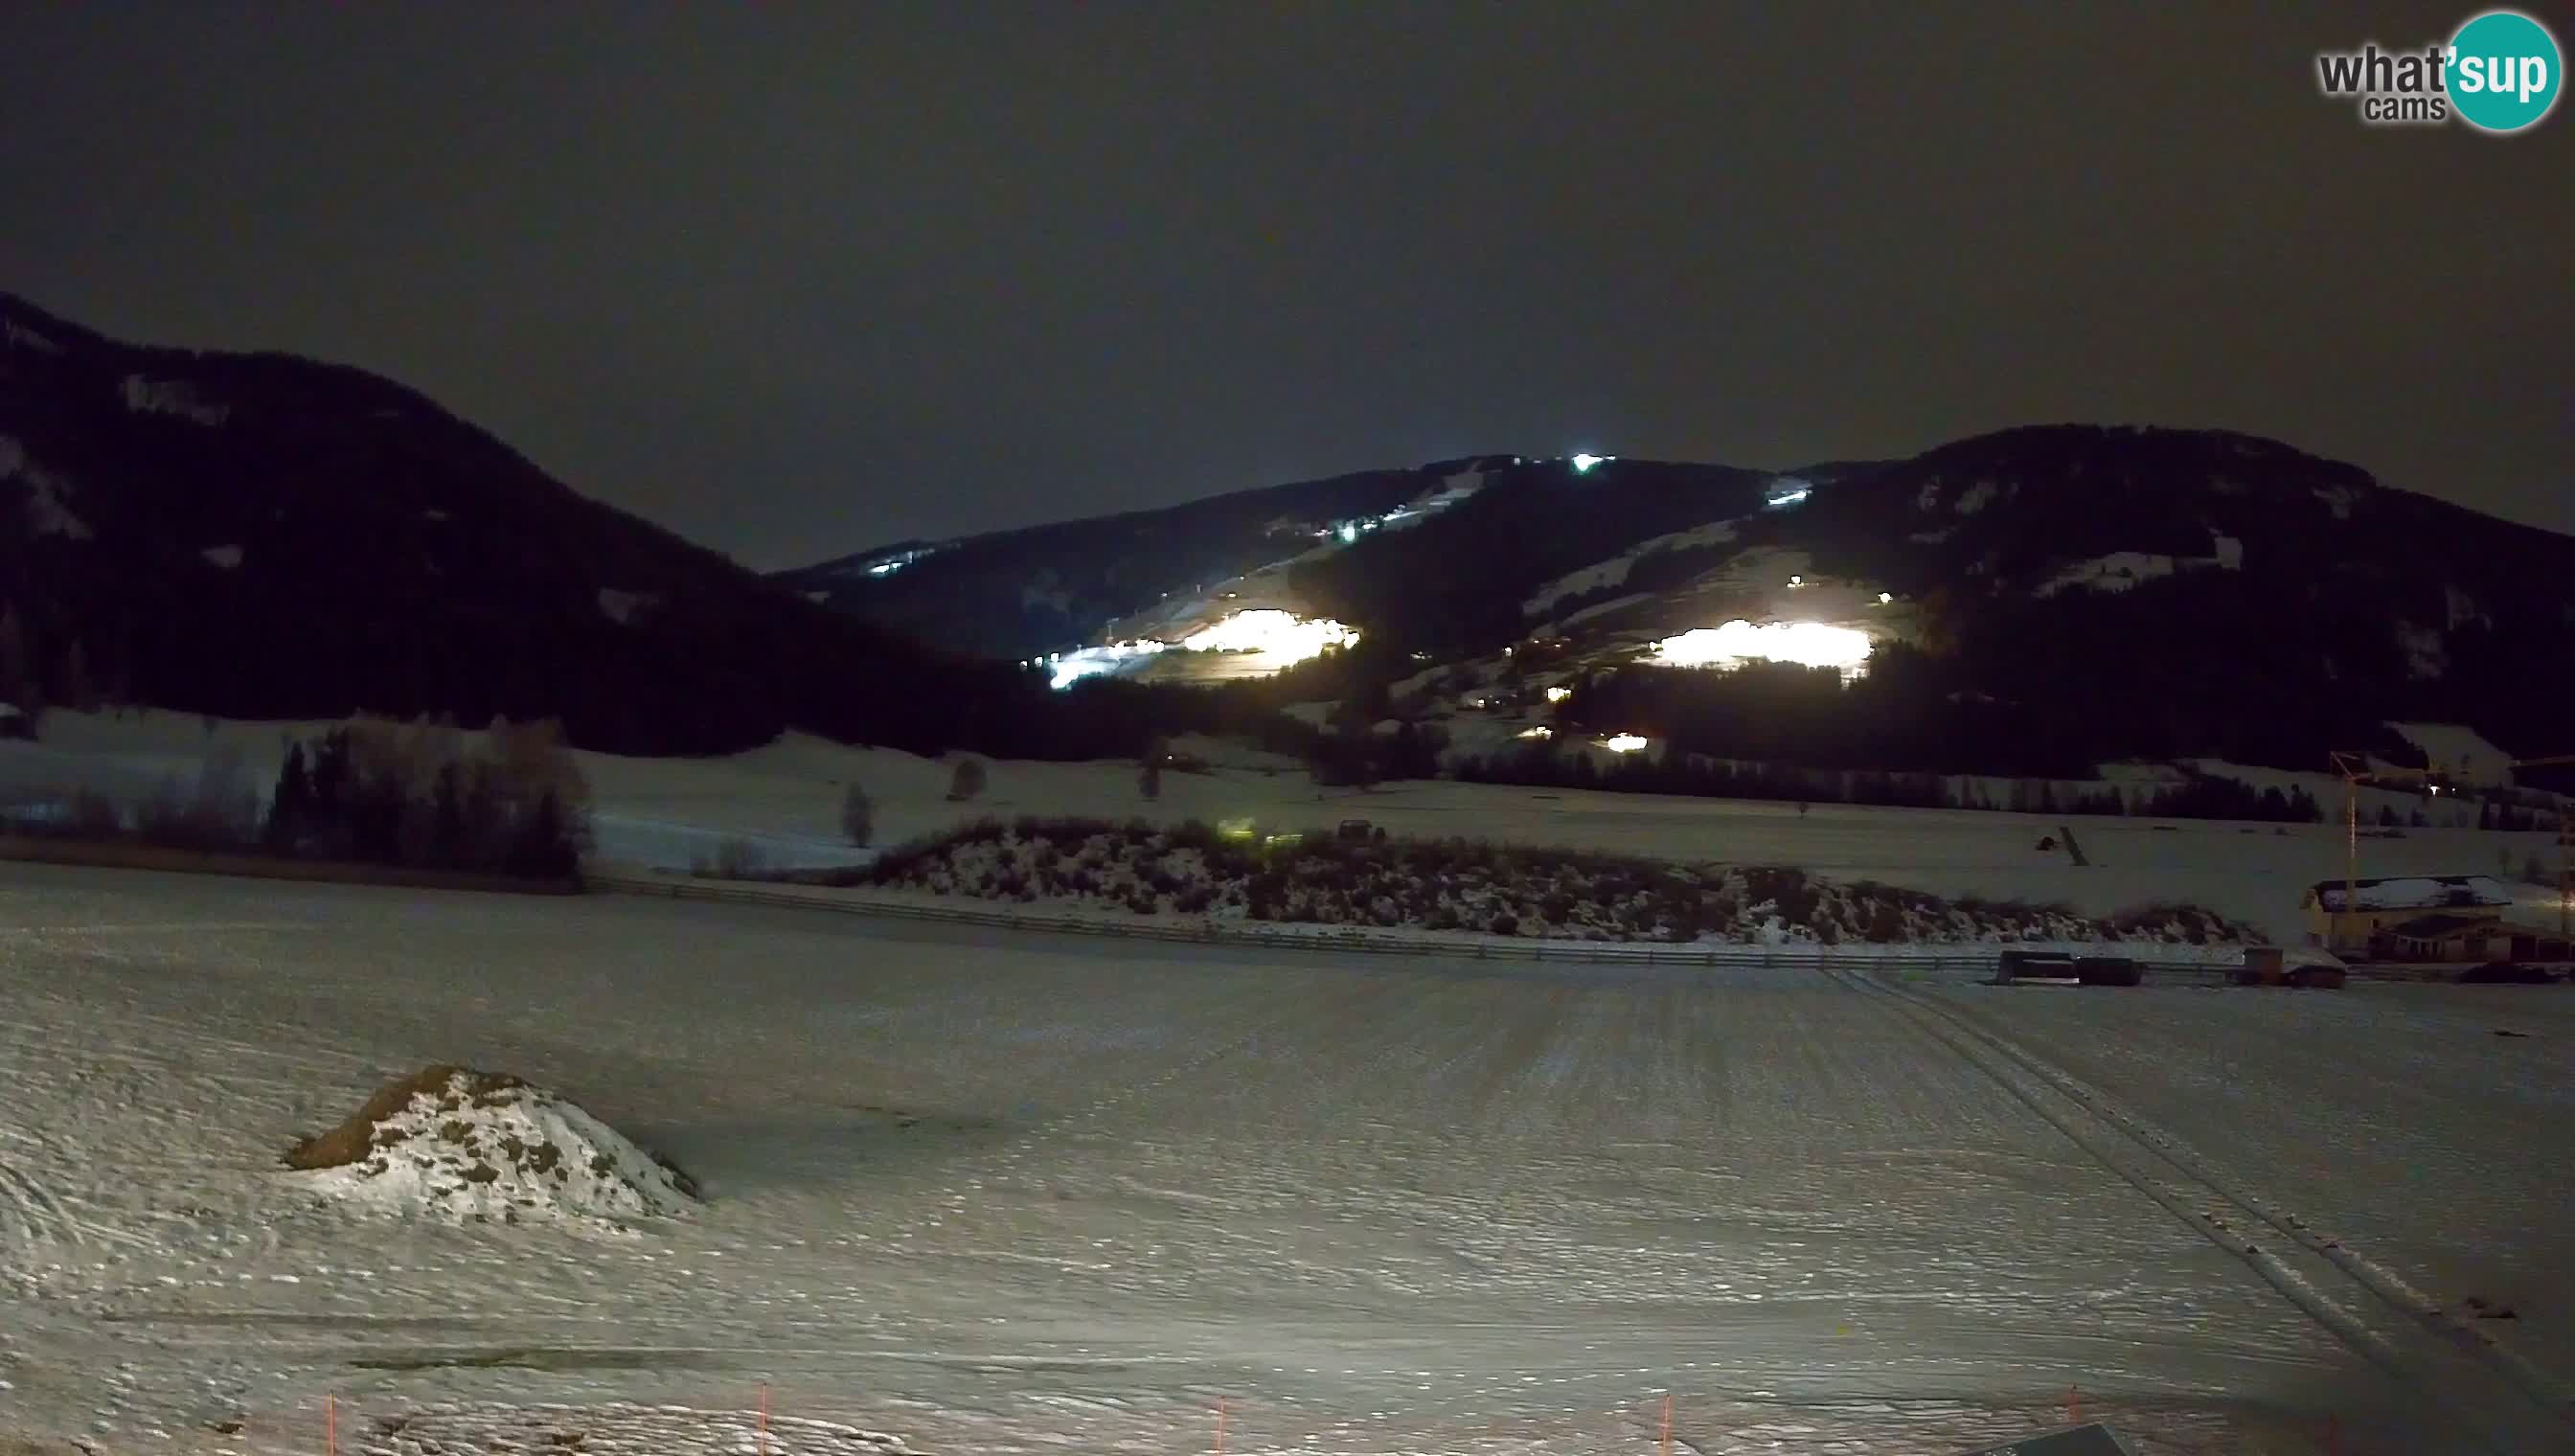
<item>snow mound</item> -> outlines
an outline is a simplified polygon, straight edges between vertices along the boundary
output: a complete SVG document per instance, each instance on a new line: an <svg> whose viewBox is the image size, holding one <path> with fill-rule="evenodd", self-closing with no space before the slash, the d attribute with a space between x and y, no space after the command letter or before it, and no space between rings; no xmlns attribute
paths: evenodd
<svg viewBox="0 0 2575 1456"><path fill-rule="evenodd" d="M679 1216L694 1203L694 1189L681 1174L567 1100L516 1078L451 1066L434 1066L384 1087L349 1121L290 1150L286 1161L326 1195L397 1214L457 1221L614 1223L635 1218Z"/></svg>
<svg viewBox="0 0 2575 1456"><path fill-rule="evenodd" d="M348 1443L368 1452L561 1452L589 1456L736 1456L759 1452L790 1456L910 1456L914 1450L899 1437L829 1421L778 1415L764 1420L752 1412L616 1403L601 1405L442 1405L372 1419L373 1432Z"/></svg>

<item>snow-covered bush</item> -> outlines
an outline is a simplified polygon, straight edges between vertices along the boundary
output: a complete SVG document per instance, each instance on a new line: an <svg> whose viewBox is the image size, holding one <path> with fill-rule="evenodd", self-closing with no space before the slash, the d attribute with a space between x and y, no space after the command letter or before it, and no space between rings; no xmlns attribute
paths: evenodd
<svg viewBox="0 0 2575 1456"><path fill-rule="evenodd" d="M1459 839L1228 838L1203 823L1161 828L1139 821L1023 818L1009 823L993 819L887 851L871 872L878 885L993 898L1053 898L1147 913L1175 912L1267 921L1475 930L1498 934L1623 941L1852 942L2129 938L2193 941L2244 939L2245 930L2194 906L2154 906L2105 921L2088 920L2064 906L1969 899L1950 904L1923 893L1870 883L1835 884L1788 866L1681 865L1603 854L1505 846Z"/></svg>

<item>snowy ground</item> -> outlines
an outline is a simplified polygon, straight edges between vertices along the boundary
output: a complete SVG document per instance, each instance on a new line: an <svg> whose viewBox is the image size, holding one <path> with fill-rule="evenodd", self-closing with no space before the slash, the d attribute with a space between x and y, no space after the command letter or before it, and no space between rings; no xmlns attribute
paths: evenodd
<svg viewBox="0 0 2575 1456"><path fill-rule="evenodd" d="M2374 986L2333 993L1915 988L1906 997L1817 973L1376 961L1352 966L1307 953L1063 939L621 897L546 901L5 865L0 888L0 1425L124 1450L318 1450L327 1395L343 1449L576 1449L602 1456L759 1450L752 1409L770 1386L777 1451L881 1449L868 1430L938 1453L1209 1450L1222 1397L1233 1452L1593 1452L1650 1450L1666 1390L1684 1450L1809 1456L1964 1449L2062 1419L2071 1395L2157 1452L2313 1453L2336 1416L2350 1453L2481 1449L2432 1430L2440 1400L2480 1401L2494 1451L2543 1451L2568 1433L2347 1288L2327 1289L2405 1358L2385 1374L2148 1190L2066 1112L1964 1050L1936 1009L1968 1015L2180 1132L2215 1162L2441 1294L2519 1301L2504 1339L2563 1375L2571 1239L2550 1205L2575 1137L2559 1066L2575 1010L2557 991ZM696 1174L709 1201L690 1219L616 1241L542 1228L400 1223L319 1200L274 1164L288 1141L336 1122L387 1077L435 1060L507 1069L556 1089Z"/></svg>
<svg viewBox="0 0 2575 1456"><path fill-rule="evenodd" d="M2178 991L2142 998L2015 997L2005 1001L1958 990L1951 998L1972 1014L2162 1125L2187 1129L2190 1142L2237 1175L2268 1186L2314 1221L2381 1257L2417 1286L2450 1302L2473 1295L2517 1307L2508 1342L2564 1377L2575 1378L2575 1234L2566 1217L2568 1151L2575 1146L2575 1082L2567 1078L2569 1045L2575 1045L2575 996L2559 989L2369 985L2356 993L2274 996Z"/></svg>
<svg viewBox="0 0 2575 1456"><path fill-rule="evenodd" d="M878 843L891 843L989 814L1092 815L1169 822L1251 817L1281 829L1325 829L1346 816L1366 817L1396 833L1474 837L1707 861L1796 865L1837 880L1875 879L1940 895L2064 901L2096 917L2159 900L2199 904L2293 944L2307 929L2297 901L2308 884L2345 873L2344 838L2338 826L2076 817L1815 804L1802 815L1793 804L1557 790L1437 781L1318 793L1302 771L1251 750L1206 749L1221 766L1211 774L1167 772L1159 801L1142 800L1133 763L993 763L987 792L971 804L946 801L951 765L890 750L853 749L794 733L755 750L713 759L650 759L579 753L594 788L598 852L607 861L685 869L733 836L752 839L772 866L836 864L858 858L837 832L842 785L855 778L876 798ZM288 730L310 735L324 725L221 724L210 736L194 718L158 713L142 721L53 714L42 744L0 742L0 792L84 781L139 797L164 772L191 773L212 743L236 746L266 781ZM2487 873L2512 881L2520 919L2554 928L2559 907L2554 889L2517 882L2530 855L2555 863L2553 835L2410 828L2402 838L2361 840L2360 875ZM2033 846L2069 824L2091 864ZM2243 770L2259 782L2297 782L2334 804L2331 779Z"/></svg>

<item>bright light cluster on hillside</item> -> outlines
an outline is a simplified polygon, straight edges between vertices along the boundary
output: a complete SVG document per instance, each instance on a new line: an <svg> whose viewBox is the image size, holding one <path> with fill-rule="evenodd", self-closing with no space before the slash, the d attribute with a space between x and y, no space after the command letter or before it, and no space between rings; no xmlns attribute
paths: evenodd
<svg viewBox="0 0 2575 1456"><path fill-rule="evenodd" d="M1733 667L1759 660L1839 669L1852 676L1864 671L1871 645L1865 633L1813 623L1777 623L1757 625L1737 619L1714 629L1697 629L1659 642L1648 661L1666 667Z"/></svg>
<svg viewBox="0 0 2575 1456"><path fill-rule="evenodd" d="M1167 645L1157 642L1126 642L1079 650L1071 655L1056 655L1049 661L1053 671L1051 687L1062 690L1085 678L1114 672L1129 661L1163 652Z"/></svg>
<svg viewBox="0 0 2575 1456"><path fill-rule="evenodd" d="M1176 644L1150 640L1114 643L1052 658L1052 687L1060 690L1089 677L1115 672L1133 661L1173 650L1261 655L1273 673L1319 655L1325 648L1353 646L1360 638L1356 632L1331 619L1304 619L1282 609L1239 611Z"/></svg>
<svg viewBox="0 0 2575 1456"><path fill-rule="evenodd" d="M1280 658L1282 667L1317 656L1326 648L1352 646L1358 641L1358 633L1330 619L1303 619L1284 610L1259 609L1239 612L1184 640L1180 646L1191 651L1256 652Z"/></svg>
<svg viewBox="0 0 2575 1456"><path fill-rule="evenodd" d="M867 566L865 571L869 577L880 579L887 577L933 554L936 549L924 547L882 559Z"/></svg>

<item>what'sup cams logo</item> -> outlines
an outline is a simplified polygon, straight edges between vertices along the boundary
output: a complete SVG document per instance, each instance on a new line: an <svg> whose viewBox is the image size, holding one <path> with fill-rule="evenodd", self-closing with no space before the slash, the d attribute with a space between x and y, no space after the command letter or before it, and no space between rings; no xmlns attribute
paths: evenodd
<svg viewBox="0 0 2575 1456"><path fill-rule="evenodd" d="M2319 90L2327 99L2355 101L2361 121L2370 125L2436 125L2454 121L2489 133L2513 133L2533 127L2552 110L2563 87L2562 53L2555 36L2535 19L2515 11L2495 10L2472 17L2448 40L2408 51L2386 51L2371 42L2358 51L2318 53L2316 63Z"/></svg>

